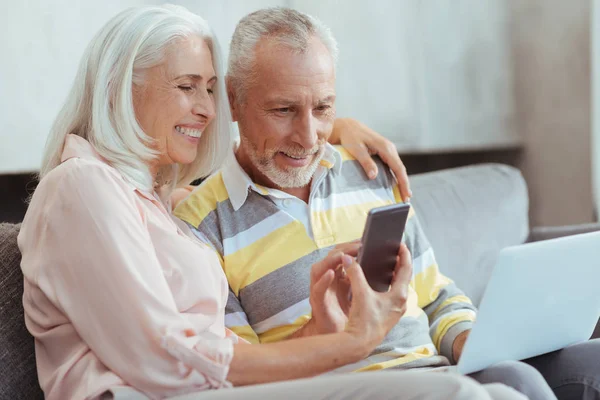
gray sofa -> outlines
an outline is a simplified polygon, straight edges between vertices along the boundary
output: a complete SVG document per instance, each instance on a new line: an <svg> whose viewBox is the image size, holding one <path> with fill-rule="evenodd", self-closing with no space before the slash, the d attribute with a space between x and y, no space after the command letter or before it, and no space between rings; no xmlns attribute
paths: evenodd
<svg viewBox="0 0 600 400"><path fill-rule="evenodd" d="M502 248L527 242L600 229L600 225L593 224L580 226L530 229L528 221L528 197L526 185L518 170L500 164L486 164L412 176L412 186L415 194L413 204L436 253L442 271L453 279L475 302L479 302L498 253ZM22 277L19 266L20 257L16 243L19 225L0 223L0 400L33 399L43 398L37 382L33 342L24 325L22 303ZM598 327L593 337L600 334Z"/></svg>

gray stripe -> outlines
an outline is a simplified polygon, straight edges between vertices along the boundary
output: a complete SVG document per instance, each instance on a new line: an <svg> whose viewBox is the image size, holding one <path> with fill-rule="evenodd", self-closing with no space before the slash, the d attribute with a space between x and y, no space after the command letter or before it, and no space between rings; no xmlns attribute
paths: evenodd
<svg viewBox="0 0 600 400"><path fill-rule="evenodd" d="M251 324L256 324L268 318L309 297L310 289L310 270L312 265L326 256L330 249L330 248L319 249L272 272L240 290L239 298Z"/></svg>
<svg viewBox="0 0 600 400"><path fill-rule="evenodd" d="M370 355L375 355L391 351L395 348L408 348L420 345L432 344L432 343L429 333L427 317L424 313L416 318L412 317L403 317L390 331L383 341Z"/></svg>
<svg viewBox="0 0 600 400"><path fill-rule="evenodd" d="M222 237L220 233L220 225L215 211L211 211L202 221L197 228L209 241L217 252L223 257L223 252Z"/></svg>
<svg viewBox="0 0 600 400"><path fill-rule="evenodd" d="M279 208L267 197L265 197L253 191L249 191L247 201L242 205L238 211L234 211L229 199L219 203L216 210L218 214L222 238L224 240L233 237L239 233L251 228L265 219L279 211Z"/></svg>
<svg viewBox="0 0 600 400"><path fill-rule="evenodd" d="M419 359L394 367L388 369L393 370L398 370L396 369L405 370L418 368L431 367L440 367L449 366L450 364L449 360L445 357L440 355Z"/></svg>
<svg viewBox="0 0 600 400"><path fill-rule="evenodd" d="M367 189L376 189L384 187L389 188L391 186L389 173L379 173L376 179L372 180L368 178L359 162L355 160L348 160L343 162L343 164L340 175L329 173L323 181L314 195L314 197L321 198L327 198L333 193L342 193ZM389 171L387 167L376 157L377 165L380 171Z"/></svg>
<svg viewBox="0 0 600 400"><path fill-rule="evenodd" d="M454 341L458 335L464 331L472 328L473 323L469 321L463 321L452 326L447 332L443 338L440 345L440 354L448 358L452 364L457 362L454 360L453 349L452 349Z"/></svg>
<svg viewBox="0 0 600 400"><path fill-rule="evenodd" d="M225 314L229 314L238 312L242 312L244 313L245 311L241 305L238 298L235 295L231 289L229 289L229 292L226 306L225 310Z"/></svg>
<svg viewBox="0 0 600 400"><path fill-rule="evenodd" d="M417 215L413 215L408 221L405 228L405 241L407 246L411 253L413 260L419 257L427 251L431 247L429 242L424 233L419 222Z"/></svg>

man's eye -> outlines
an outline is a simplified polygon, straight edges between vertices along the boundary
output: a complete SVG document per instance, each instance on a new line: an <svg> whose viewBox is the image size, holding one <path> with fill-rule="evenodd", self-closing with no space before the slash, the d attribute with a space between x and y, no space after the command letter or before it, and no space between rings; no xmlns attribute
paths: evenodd
<svg viewBox="0 0 600 400"><path fill-rule="evenodd" d="M320 112L324 112L330 109L332 107L329 105L321 105L316 108L316 111Z"/></svg>
<svg viewBox="0 0 600 400"><path fill-rule="evenodd" d="M214 95L214 89L210 88L206 90L208 91L207 92L212 95L213 93Z"/></svg>
<svg viewBox="0 0 600 400"><path fill-rule="evenodd" d="M284 107L282 108L278 108L274 110L278 112L281 113L287 113L291 111L292 110L288 107Z"/></svg>

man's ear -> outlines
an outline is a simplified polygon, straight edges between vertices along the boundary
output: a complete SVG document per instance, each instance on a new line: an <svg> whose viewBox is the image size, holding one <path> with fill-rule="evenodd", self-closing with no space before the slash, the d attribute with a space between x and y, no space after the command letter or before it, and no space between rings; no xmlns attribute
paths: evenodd
<svg viewBox="0 0 600 400"><path fill-rule="evenodd" d="M238 117L237 113L238 109L236 102L236 98L232 86L233 86L230 78L226 78L226 86L232 119L233 123L238 121Z"/></svg>

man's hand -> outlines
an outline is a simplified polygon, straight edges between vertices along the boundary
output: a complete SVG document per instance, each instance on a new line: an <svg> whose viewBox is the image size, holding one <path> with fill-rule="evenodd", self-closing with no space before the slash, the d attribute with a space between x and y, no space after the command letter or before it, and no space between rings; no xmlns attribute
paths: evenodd
<svg viewBox="0 0 600 400"><path fill-rule="evenodd" d="M462 332L455 338L452 348L453 356L453 357L456 362L458 362L462 354L463 348L468 336L470 332L470 330L466 330Z"/></svg>
<svg viewBox="0 0 600 400"><path fill-rule="evenodd" d="M371 155L378 155L386 163L397 179L399 190L402 197L403 201L408 201L412 196L412 194L406 169L400 158L396 147L392 142L360 122L351 118L337 118L334 123L333 131L329 139L330 143L343 145L359 162L367 174L370 179L376 179L378 172L377 166L373 160Z"/></svg>
<svg viewBox="0 0 600 400"><path fill-rule="evenodd" d="M291 337L310 336L310 335L340 332L344 330L348 319L347 315L350 308L350 285L342 267L342 257L346 255L355 258L361 245L359 241L339 245L330 251L326 258L314 264L311 269L311 286L309 299L312 310L312 319Z"/></svg>

